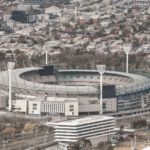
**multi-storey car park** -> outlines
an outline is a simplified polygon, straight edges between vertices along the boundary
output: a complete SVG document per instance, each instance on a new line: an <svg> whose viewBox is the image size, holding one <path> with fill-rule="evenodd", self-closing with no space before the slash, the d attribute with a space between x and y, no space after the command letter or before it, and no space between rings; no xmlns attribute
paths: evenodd
<svg viewBox="0 0 150 150"><path fill-rule="evenodd" d="M51 66L37 67L26 68L16 69L12 70L12 88L13 92L17 95L32 95L38 97L45 97L37 104L33 104L36 103L36 97L34 102L28 104L33 105L30 109L32 109L29 114L40 114L44 115L47 114L51 115L57 114L69 116L88 115L93 115L98 114L100 109L99 104L99 74L97 70L84 70L78 69L72 70L70 69L66 70L60 69L56 66L50 65ZM149 98L150 90L150 79L144 76L128 73L112 71L105 71L103 78L103 112L105 113L118 114L130 112L134 111L134 114L141 110L141 112L149 112L150 110L149 106L150 102ZM8 71L2 71L0 74L0 89L8 91ZM36 112L36 107L40 107L38 109L39 113Z"/></svg>
<svg viewBox="0 0 150 150"><path fill-rule="evenodd" d="M75 120L64 121L55 123L49 122L45 125L49 126L54 127L54 129L55 141L59 143L61 142L66 143L74 142L81 138L85 138L90 139L90 140L92 143L92 145L97 145L99 141L105 141L109 140L114 136L115 132L114 130L115 126L115 118L110 116L96 115L96 116L80 118Z"/></svg>

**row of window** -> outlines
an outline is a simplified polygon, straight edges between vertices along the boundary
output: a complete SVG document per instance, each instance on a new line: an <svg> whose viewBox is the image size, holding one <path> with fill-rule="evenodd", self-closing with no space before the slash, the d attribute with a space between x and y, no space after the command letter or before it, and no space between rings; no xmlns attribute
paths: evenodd
<svg viewBox="0 0 150 150"><path fill-rule="evenodd" d="M76 128L75 126L75 129L80 130L87 129L85 128L90 128L98 126L107 126L105 125L110 124L115 121L113 120L115 119L111 119L107 120L97 121L89 124L89 123L82 124L77 126ZM69 125L65 126L63 125L59 125L59 127L57 127L57 129L70 130L74 129L74 126Z"/></svg>
<svg viewBox="0 0 150 150"><path fill-rule="evenodd" d="M49 104L43 103L41 107L41 112L45 112L56 113L64 113L65 109L64 106L64 104L54 104L56 103L52 104Z"/></svg>
<svg viewBox="0 0 150 150"><path fill-rule="evenodd" d="M83 134L79 136L84 136L88 137L101 135L101 136L105 134L108 135L106 134L111 135L109 134L114 133L114 130L113 129L107 130L109 129L105 129L100 132L94 132L90 134ZM73 138L76 136L69 136L64 134L64 135L61 136L60 134L60 136L58 135L55 137L59 139L63 138L69 138L67 137L71 138L72 137ZM66 137L65 137L65 136L66 136Z"/></svg>
<svg viewBox="0 0 150 150"><path fill-rule="evenodd" d="M72 130L68 131L70 130L66 130L60 131L62 130L57 130L55 131L60 133L58 133L59 135L62 134L60 135L67 133L73 134L77 134L81 135L79 134L90 133L96 131L101 131L107 129L105 128L109 129L113 127L114 125L114 123L109 123L111 124L108 124L104 126L101 125L88 128L86 128L83 130L78 130L74 129L76 130Z"/></svg>

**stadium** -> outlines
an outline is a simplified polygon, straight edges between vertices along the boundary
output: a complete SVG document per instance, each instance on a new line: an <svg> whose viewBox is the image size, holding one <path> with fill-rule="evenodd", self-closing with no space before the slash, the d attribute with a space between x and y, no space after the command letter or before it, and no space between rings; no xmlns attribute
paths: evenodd
<svg viewBox="0 0 150 150"><path fill-rule="evenodd" d="M100 92L99 80L100 76L97 70L67 69L61 69L56 65L47 65L47 66L16 69L12 69L12 79L11 84L15 99L19 96L19 100L25 98L30 102L23 104L28 105L25 111L29 110L29 114L33 114L52 115L58 114L68 116L88 115L92 115L99 114L99 102ZM148 107L150 104L149 100L150 88L150 78L140 75L129 73L113 71L108 71L106 70L103 76L103 112L107 114L114 114L123 112L132 111L136 114L136 110L144 112L149 112L150 110ZM1 90L5 91L9 91L9 78L8 71L0 71L0 86ZM24 106L19 105L20 108L17 110L21 112ZM30 98L33 96L35 98ZM15 103L18 101L16 99ZM30 104L32 100L32 104ZM14 108L18 106L14 106Z"/></svg>

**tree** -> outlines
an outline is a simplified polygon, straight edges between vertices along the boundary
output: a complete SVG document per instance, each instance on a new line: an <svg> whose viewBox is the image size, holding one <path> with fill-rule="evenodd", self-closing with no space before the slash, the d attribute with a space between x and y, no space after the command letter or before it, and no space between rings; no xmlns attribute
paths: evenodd
<svg viewBox="0 0 150 150"><path fill-rule="evenodd" d="M24 127L24 131L28 133L32 133L34 131L36 124L29 122L27 122Z"/></svg>
<svg viewBox="0 0 150 150"><path fill-rule="evenodd" d="M96 148L96 150L113 150L113 147L112 147L110 142L99 142Z"/></svg>
<svg viewBox="0 0 150 150"><path fill-rule="evenodd" d="M91 141L88 139L84 138L80 138L77 142L73 143L70 144L70 149L73 150L85 150L90 147L92 146Z"/></svg>
<svg viewBox="0 0 150 150"><path fill-rule="evenodd" d="M140 119L142 120L137 120L133 121L132 125L134 129L135 128L140 128L148 126L147 125L147 123L145 119Z"/></svg>
<svg viewBox="0 0 150 150"><path fill-rule="evenodd" d="M16 129L11 127L9 127L5 128L2 132L3 136L7 138L14 136L14 135L16 131Z"/></svg>

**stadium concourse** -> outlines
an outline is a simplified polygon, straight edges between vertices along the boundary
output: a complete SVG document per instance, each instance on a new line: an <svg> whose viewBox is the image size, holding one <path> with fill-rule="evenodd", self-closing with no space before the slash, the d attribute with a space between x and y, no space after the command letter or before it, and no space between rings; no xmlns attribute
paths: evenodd
<svg viewBox="0 0 150 150"><path fill-rule="evenodd" d="M99 104L100 93L99 78L99 74L97 70L82 70L76 69L72 70L70 69L66 70L60 69L55 65L48 65L48 66L13 69L12 72L12 78L11 82L12 90L12 111L30 114L35 115L54 115L71 116L75 117L81 115L92 115L99 114L100 109ZM106 70L103 76L103 113L107 114L107 113L111 114L121 112L133 110L146 109L150 104L149 100L150 92L150 79L144 76L140 75L122 72L110 71ZM0 87L2 91L8 91L9 80L8 71L0 71ZM7 108L7 102L3 107Z"/></svg>

